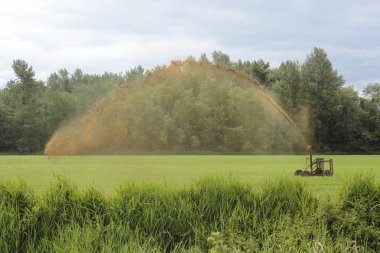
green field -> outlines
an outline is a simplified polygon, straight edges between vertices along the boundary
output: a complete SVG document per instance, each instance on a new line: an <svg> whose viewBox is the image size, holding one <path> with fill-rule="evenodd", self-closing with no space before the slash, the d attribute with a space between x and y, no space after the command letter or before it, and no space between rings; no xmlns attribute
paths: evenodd
<svg viewBox="0 0 380 253"><path fill-rule="evenodd" d="M77 184L81 188L93 185L99 190L108 194L113 192L121 184L126 181L143 182L157 182L177 186L190 185L194 180L210 176L232 176L256 186L267 180L283 176L293 178L293 173L296 169L305 167L305 160L307 156L299 155L256 155L252 156L236 155L195 155L177 156L163 155L159 156L147 155L137 156L72 156L49 158L45 156L0 156L0 180L8 180L21 179L38 191L43 191L50 183L55 181L58 176L62 176ZM334 195L335 190L339 188L346 179L361 173L365 174L370 173L378 182L380 178L380 155L326 155L323 157L334 159L335 176L328 177L298 178L303 182L305 182L312 192L317 195L328 193Z"/></svg>

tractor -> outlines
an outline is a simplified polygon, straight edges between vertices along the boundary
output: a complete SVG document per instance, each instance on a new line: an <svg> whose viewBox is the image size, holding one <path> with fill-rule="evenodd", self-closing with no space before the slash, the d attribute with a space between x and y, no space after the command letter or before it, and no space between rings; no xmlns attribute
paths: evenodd
<svg viewBox="0 0 380 253"><path fill-rule="evenodd" d="M333 174L333 159L316 158L313 160L312 150L311 146L308 146L307 149L309 152L309 158L306 158L306 167L304 170L298 169L300 170L296 170L294 174L297 176L332 176Z"/></svg>

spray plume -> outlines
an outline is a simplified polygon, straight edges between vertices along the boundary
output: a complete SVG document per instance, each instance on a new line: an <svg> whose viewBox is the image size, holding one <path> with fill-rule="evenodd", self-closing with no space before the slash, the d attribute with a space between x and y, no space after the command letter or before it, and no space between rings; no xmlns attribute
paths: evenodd
<svg viewBox="0 0 380 253"><path fill-rule="evenodd" d="M45 154L50 155L98 154L125 153L136 151L175 151L198 150L268 152L272 151L302 149L306 146L307 142L302 132L281 107L266 93L259 83L242 73L216 65L189 61L174 61L168 66L159 67L148 73L144 79L133 84L127 84L118 88L97 102L85 115L59 128L46 145Z"/></svg>

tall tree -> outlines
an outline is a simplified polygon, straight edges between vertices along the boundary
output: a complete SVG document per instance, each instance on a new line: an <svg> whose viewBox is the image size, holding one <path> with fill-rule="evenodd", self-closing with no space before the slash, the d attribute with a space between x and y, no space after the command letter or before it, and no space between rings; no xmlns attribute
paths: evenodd
<svg viewBox="0 0 380 253"><path fill-rule="evenodd" d="M336 101L337 93L344 83L343 77L334 69L324 50L320 48L314 48L310 54L307 57L301 68L301 77L310 105L312 121L315 128L315 141L318 149L330 148L331 140L330 131L336 123L336 113L335 109L337 105Z"/></svg>
<svg viewBox="0 0 380 253"><path fill-rule="evenodd" d="M31 65L30 67L27 62L23 60L13 60L12 68L17 78L8 82L6 86L6 89L10 90L16 98L19 98L15 101L19 102L24 105L30 103L35 97L35 91L43 88L43 82L35 80L35 74Z"/></svg>
<svg viewBox="0 0 380 253"><path fill-rule="evenodd" d="M43 106L42 102L39 98L44 91L44 87L43 83L35 78L35 74L32 67L24 60L14 60L12 67L17 78L8 82L5 90L9 97L6 104L10 111L10 116L14 129L15 135L15 139L13 140L13 144L16 149L21 152L30 152L40 150L45 137L44 135L41 118L43 117Z"/></svg>

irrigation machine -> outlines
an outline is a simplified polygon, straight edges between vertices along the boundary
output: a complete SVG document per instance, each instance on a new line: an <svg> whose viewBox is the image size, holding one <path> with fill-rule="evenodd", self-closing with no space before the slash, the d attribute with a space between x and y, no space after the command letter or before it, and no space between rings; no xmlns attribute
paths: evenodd
<svg viewBox="0 0 380 253"><path fill-rule="evenodd" d="M309 157L307 158L306 159L306 168L303 170L300 169L296 170L294 174L297 176L332 176L333 174L333 159L316 158L313 160L312 150L312 146L308 146L307 149L309 153Z"/></svg>

